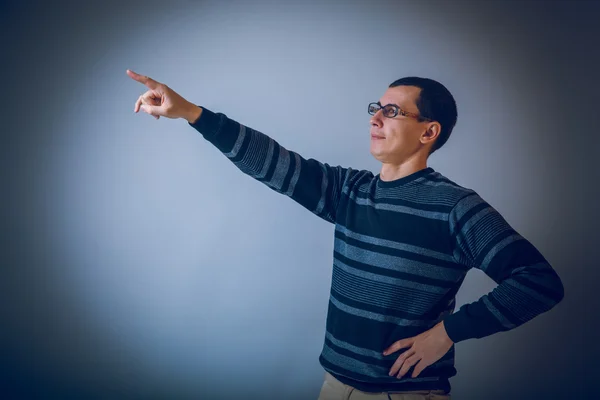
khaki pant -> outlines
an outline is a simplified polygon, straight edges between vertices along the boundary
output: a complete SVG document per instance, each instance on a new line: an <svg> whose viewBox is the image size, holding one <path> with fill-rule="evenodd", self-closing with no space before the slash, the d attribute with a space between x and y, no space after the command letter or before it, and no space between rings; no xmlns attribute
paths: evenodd
<svg viewBox="0 0 600 400"><path fill-rule="evenodd" d="M370 393L364 392L342 383L326 371L324 382L318 400L451 400L451 396L444 394L444 390L422 390L414 391Z"/></svg>

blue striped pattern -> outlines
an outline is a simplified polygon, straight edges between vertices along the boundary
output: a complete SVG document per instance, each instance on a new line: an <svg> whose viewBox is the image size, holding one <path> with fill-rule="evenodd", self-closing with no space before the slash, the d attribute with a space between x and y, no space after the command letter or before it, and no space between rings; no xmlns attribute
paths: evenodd
<svg viewBox="0 0 600 400"><path fill-rule="evenodd" d="M565 296L562 282L554 270L532 244L516 232L497 211L474 191L460 186L431 168L427 168L395 181L385 182L370 172L330 166L286 149L274 140L221 114L204 109L201 118L192 126L200 132L242 171L277 192L286 195L319 217L335 224L332 281L324 345L319 359L324 368L340 380L361 390L369 392L438 389L450 390L449 378L455 375L454 348L414 379L408 374L399 380L386 374L400 353L383 356L382 351L396 341L417 335L443 321L448 335L455 343L472 338L479 338L514 328L555 306ZM478 300L455 311L455 295L470 268L479 268L499 284L496 288Z"/></svg>

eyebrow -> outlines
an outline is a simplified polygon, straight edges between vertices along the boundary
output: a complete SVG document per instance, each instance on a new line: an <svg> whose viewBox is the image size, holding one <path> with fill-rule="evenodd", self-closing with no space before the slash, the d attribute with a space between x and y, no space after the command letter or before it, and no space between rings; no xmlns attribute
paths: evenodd
<svg viewBox="0 0 600 400"><path fill-rule="evenodd" d="M394 103L390 103L383 105L379 100L378 103L381 107L384 107L388 105L393 105L401 109L401 110L411 112L409 111L405 108L404 107Z"/></svg>
<svg viewBox="0 0 600 400"><path fill-rule="evenodd" d="M400 108L403 108L399 105L394 103L390 103L383 105L385 104L381 104L381 101L378 101L378 104L383 107L389 105L394 105Z"/></svg>

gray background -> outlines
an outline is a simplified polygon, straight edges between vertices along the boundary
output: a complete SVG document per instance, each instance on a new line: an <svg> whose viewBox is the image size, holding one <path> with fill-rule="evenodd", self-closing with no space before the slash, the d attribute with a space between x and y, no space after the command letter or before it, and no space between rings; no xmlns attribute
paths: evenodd
<svg viewBox="0 0 600 400"><path fill-rule="evenodd" d="M0 317L0 391L23 397L176 398L236 399L316 399L324 373L317 360L323 341L332 260L333 226L240 172L183 120L156 119L133 111L135 100L146 88L125 75L128 68L167 84L183 96L270 135L289 149L325 162L380 172L378 162L370 155L368 102L377 101L392 81L408 74L434 78L447 86L458 102L459 121L448 143L430 159L430 166L462 185L476 190L547 257L565 283L566 297L555 309L512 331L457 344L457 376L451 379L454 399L588 398L598 393L598 299L593 290L598 280L598 91L600 6L594 1L549 2L483 1L256 2L238 1L223 2L55 3L3 3L0 38L2 49L2 151ZM458 306L475 300L495 286L481 271L471 271L457 297Z"/></svg>

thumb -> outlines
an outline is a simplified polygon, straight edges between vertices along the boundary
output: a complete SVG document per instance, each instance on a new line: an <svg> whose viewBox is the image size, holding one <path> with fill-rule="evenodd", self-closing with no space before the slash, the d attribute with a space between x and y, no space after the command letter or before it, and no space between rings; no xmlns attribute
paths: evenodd
<svg viewBox="0 0 600 400"><path fill-rule="evenodd" d="M155 117L157 117L161 115L162 114L160 108L160 106L156 106L147 104L144 104L140 106L140 109L149 114Z"/></svg>

